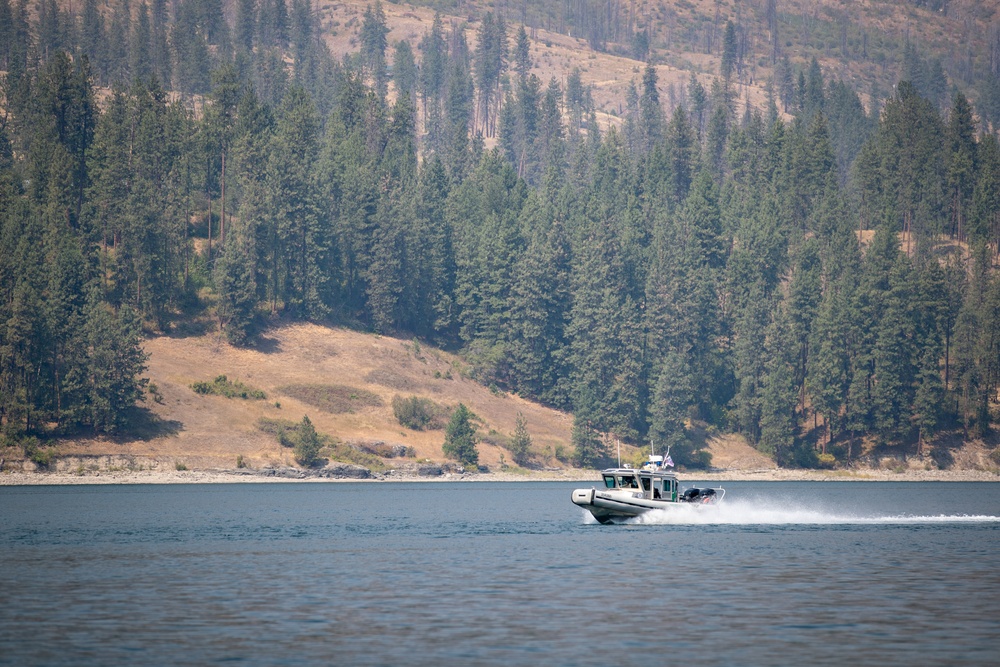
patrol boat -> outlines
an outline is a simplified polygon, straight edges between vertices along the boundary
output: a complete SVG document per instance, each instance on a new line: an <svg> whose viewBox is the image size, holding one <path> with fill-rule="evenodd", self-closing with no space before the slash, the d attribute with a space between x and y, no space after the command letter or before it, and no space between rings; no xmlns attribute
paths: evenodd
<svg viewBox="0 0 1000 667"><path fill-rule="evenodd" d="M724 488L689 488L679 492L676 474L669 468L674 465L669 456L650 455L646 463L638 469L627 466L602 470L603 488L577 489L572 492L571 502L589 511L602 524L626 520L653 510L679 510L683 508L705 508L717 506L725 496Z"/></svg>

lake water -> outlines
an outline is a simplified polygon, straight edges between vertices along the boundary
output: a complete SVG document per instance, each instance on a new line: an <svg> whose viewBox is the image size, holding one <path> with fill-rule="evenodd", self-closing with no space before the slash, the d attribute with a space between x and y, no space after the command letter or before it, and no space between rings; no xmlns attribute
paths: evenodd
<svg viewBox="0 0 1000 667"><path fill-rule="evenodd" d="M725 503L714 516L648 517L641 523L602 527L569 501L574 483L376 483L30 487L0 487L0 665L140 664L521 665L1000 665L1000 483L828 483L728 483Z"/></svg>

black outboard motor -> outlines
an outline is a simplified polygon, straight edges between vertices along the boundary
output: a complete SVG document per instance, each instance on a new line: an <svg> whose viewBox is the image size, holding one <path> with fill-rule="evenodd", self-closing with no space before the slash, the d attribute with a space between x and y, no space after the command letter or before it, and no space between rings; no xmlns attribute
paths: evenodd
<svg viewBox="0 0 1000 667"><path fill-rule="evenodd" d="M697 502L700 496L701 490L697 488L692 488L685 490L680 499L684 502Z"/></svg>
<svg viewBox="0 0 1000 667"><path fill-rule="evenodd" d="M701 489L697 488L691 488L684 491L681 497L681 502L698 503L703 503L710 504L716 502L716 489L708 488Z"/></svg>

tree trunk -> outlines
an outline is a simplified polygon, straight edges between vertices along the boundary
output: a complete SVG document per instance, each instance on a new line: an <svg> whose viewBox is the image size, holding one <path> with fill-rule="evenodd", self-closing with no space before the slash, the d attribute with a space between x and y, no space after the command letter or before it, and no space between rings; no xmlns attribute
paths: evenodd
<svg viewBox="0 0 1000 667"><path fill-rule="evenodd" d="M221 170L222 174L221 187L221 200L220 223L220 232L219 241L224 247L225 241L225 224L226 180L226 153L224 149L221 156Z"/></svg>

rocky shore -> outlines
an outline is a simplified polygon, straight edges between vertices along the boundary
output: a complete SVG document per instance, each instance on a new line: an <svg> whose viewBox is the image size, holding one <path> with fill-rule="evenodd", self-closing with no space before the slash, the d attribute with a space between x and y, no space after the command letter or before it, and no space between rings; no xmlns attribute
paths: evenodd
<svg viewBox="0 0 1000 667"><path fill-rule="evenodd" d="M360 466L338 464L314 470L288 467L256 469L141 470L116 469L108 470L84 470L73 472L23 472L5 471L0 474L0 486L27 485L140 484L208 484L231 483L306 482L312 483L346 481L357 482L531 482L572 481L587 484L595 483L599 477L596 471L580 469L560 469L528 471L469 472L456 467L430 465L419 468L374 472ZM847 470L737 469L679 472L678 477L683 481L813 481L929 482L933 481L956 482L1000 482L1000 470L942 470L857 468Z"/></svg>

